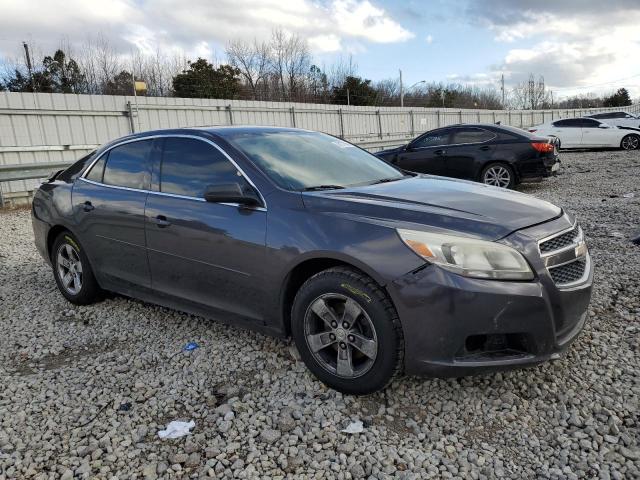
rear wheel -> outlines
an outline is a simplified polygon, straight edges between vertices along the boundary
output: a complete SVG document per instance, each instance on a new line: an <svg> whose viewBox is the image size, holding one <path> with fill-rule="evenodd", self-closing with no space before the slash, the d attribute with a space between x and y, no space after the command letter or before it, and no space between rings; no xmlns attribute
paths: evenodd
<svg viewBox="0 0 640 480"><path fill-rule="evenodd" d="M620 147L625 150L635 150L639 148L640 144L640 136L634 134L630 134L623 137Z"/></svg>
<svg viewBox="0 0 640 480"><path fill-rule="evenodd" d="M367 394L383 389L401 368L404 348L402 331L396 311L385 292L370 278L358 271L345 267L336 267L318 273L305 282L296 295L292 310L292 334L300 355L311 372L329 387L348 394Z"/></svg>
<svg viewBox="0 0 640 480"><path fill-rule="evenodd" d="M69 232L63 232L55 240L51 251L54 276L58 287L62 294L71 302L79 305L90 304L100 299L102 293L93 273L87 257L77 239Z"/></svg>
<svg viewBox="0 0 640 480"><path fill-rule="evenodd" d="M509 165L502 163L493 163L488 165L482 170L481 177L482 183L503 188L512 188L515 184L515 175L513 170Z"/></svg>

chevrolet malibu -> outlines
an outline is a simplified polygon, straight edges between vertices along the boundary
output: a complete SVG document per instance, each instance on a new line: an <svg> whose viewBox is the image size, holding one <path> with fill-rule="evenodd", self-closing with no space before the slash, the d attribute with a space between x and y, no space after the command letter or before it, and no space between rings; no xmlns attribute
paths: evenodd
<svg viewBox="0 0 640 480"><path fill-rule="evenodd" d="M351 144L328 135L299 129L260 127L223 127L168 130L140 133L111 142L51 178L36 190L32 210L36 247L51 266L59 290L71 303L86 304L99 300L103 292L109 291L283 337L291 336L310 372L331 387L346 393L363 394L383 389L398 373L455 376L534 365L560 356L583 328L591 292L593 270L581 228L572 215L551 204L520 193L468 181L406 173Z"/></svg>

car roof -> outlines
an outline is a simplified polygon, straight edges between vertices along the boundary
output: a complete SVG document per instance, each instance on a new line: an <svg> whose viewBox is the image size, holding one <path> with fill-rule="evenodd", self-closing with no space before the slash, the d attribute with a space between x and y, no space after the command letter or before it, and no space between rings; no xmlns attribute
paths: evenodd
<svg viewBox="0 0 640 480"><path fill-rule="evenodd" d="M286 127L260 126L241 125L237 126L208 126L186 127L170 129L158 129L135 133L119 137L105 144L97 150L101 151L107 149L116 144L130 140L139 139L161 135L185 135L209 137L223 137L231 135L229 134L246 133L277 132L310 132L310 130Z"/></svg>

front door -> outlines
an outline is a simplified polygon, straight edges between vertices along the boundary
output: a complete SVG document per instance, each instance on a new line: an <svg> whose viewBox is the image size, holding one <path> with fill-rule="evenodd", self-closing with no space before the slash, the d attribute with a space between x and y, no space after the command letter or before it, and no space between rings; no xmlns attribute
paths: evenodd
<svg viewBox="0 0 640 480"><path fill-rule="evenodd" d="M94 270L101 283L117 280L117 285L127 284L146 287L150 287L150 276L145 248L144 211L150 179L150 159L153 154L153 140L139 140L114 147L97 161L83 178L79 178L74 185L72 196L74 215L77 223L76 234L85 248Z"/></svg>
<svg viewBox="0 0 640 480"><path fill-rule="evenodd" d="M169 137L164 139L162 158L155 192L149 194L145 213L147 246L153 289L161 293L257 320L262 320L265 288L262 272L264 263L266 232L266 210L262 208L244 208L236 205L205 202L204 197L206 186L245 181L233 163L218 149L203 139L180 137Z"/></svg>
<svg viewBox="0 0 640 480"><path fill-rule="evenodd" d="M595 147L612 146L612 137L616 137L612 132L612 128L608 128L606 124L602 127L603 124L600 121L591 119L584 118L582 121L582 145L585 147Z"/></svg>
<svg viewBox="0 0 640 480"><path fill-rule="evenodd" d="M582 146L582 123L581 119L577 118L575 119L567 119L555 121L552 125L551 131L551 135L560 139L561 144L561 148L578 148Z"/></svg>
<svg viewBox="0 0 640 480"><path fill-rule="evenodd" d="M394 163L400 168L410 171L421 173L437 175L446 175L445 171L445 158L447 151L447 146L449 139L449 129L439 129L424 134L409 144L406 149L398 154L397 159Z"/></svg>

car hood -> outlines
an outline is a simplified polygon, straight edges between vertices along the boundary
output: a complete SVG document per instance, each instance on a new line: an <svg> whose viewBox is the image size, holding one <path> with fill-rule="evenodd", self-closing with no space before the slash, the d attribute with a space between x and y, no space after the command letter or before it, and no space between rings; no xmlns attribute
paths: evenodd
<svg viewBox="0 0 640 480"><path fill-rule="evenodd" d="M361 221L383 224L391 227L426 230L451 231L486 240L495 240L505 237L514 231L559 217L563 213L559 207L527 195L478 183L434 176L420 175L398 181L359 187L303 193L303 199L306 207L315 211Z"/></svg>

